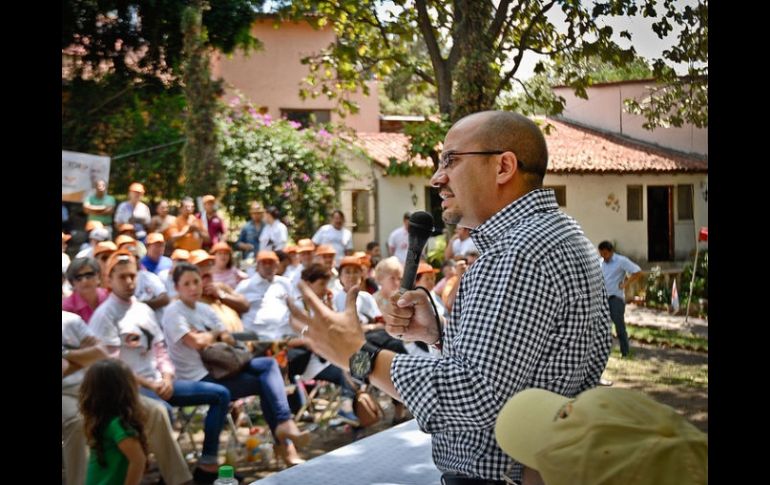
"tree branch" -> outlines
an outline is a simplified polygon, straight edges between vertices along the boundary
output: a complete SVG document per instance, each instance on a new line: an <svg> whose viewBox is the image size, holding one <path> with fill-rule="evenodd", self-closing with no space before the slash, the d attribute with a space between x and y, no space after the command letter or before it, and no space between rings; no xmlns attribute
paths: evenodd
<svg viewBox="0 0 770 485"><path fill-rule="evenodd" d="M493 99L497 98L504 87L510 83L512 77L517 71L519 67L525 50L533 48L526 46L530 35L534 27L545 15L553 6L557 2L553 0L548 4L547 4L534 16L522 35L518 48L518 52L514 59L514 65L498 84L493 95Z"/></svg>
<svg viewBox="0 0 770 485"><path fill-rule="evenodd" d="M432 64L437 75L445 69L445 61L442 57L430 19L428 14L425 0L415 0L415 4L418 14L418 25L425 41Z"/></svg>
<svg viewBox="0 0 770 485"><path fill-rule="evenodd" d="M489 39L496 39L506 19L508 19L507 15L507 11L510 4L510 0L502 0L499 5L496 12L495 17L492 22L489 29Z"/></svg>

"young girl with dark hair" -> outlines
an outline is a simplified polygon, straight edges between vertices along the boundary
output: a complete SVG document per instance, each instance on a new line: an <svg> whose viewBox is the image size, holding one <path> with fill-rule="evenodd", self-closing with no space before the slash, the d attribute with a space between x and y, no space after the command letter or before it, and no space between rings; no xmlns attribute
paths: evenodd
<svg viewBox="0 0 770 485"><path fill-rule="evenodd" d="M147 451L147 443L143 425L144 411L140 404L137 386L131 369L122 361L115 359L105 359L92 364L87 370L80 388L80 410L84 420L84 430L91 448L87 472L86 485L139 485L145 470Z"/></svg>

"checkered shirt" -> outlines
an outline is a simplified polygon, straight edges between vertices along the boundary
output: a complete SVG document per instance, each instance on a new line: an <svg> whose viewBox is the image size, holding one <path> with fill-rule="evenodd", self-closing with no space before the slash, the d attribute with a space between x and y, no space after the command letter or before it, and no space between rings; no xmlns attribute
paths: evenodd
<svg viewBox="0 0 770 485"><path fill-rule="evenodd" d="M396 388L423 431L432 433L433 459L438 469L491 480L502 480L507 471L510 478L519 480L521 468L497 446L494 433L495 420L503 405L518 391L532 387L542 388L570 397L596 385L607 363L611 342L609 311L602 273L595 249L574 220L559 210L553 191L539 188L514 201L471 232L481 256L462 277L457 297L445 330L443 354L438 358L398 354L393 360L391 375Z"/></svg>

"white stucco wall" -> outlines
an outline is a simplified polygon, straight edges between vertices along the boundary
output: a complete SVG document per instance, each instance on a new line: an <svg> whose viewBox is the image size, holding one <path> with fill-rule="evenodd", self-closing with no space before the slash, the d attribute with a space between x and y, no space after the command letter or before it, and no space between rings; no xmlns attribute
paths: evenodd
<svg viewBox="0 0 770 485"><path fill-rule="evenodd" d="M704 197L704 189L707 189L708 179L706 174L686 175L556 175L548 174L544 181L544 185L566 185L566 206L561 208L568 214L576 219L582 227L587 237L596 245L603 240L608 240L614 243L618 251L634 260L646 269L648 249L647 226L647 186L693 184L694 204L694 221L678 221L676 196L674 196L674 237L675 259L679 261L689 261L691 251L695 249L695 243L699 227L708 227L708 204ZM643 185L643 219L639 221L627 221L627 189L628 185ZM608 200L617 200L617 204L607 205Z"/></svg>
<svg viewBox="0 0 770 485"><path fill-rule="evenodd" d="M244 54L240 49L230 56L214 53L212 60L212 75L223 79L227 90L237 89L258 107L265 107L273 118L281 117L281 109L331 109L331 122L340 122L357 131L379 132L379 107L376 81L366 82L370 91L368 97L359 92L349 95L349 99L359 104L360 112L343 118L335 112L336 100L330 100L324 95L314 98L300 99L299 92L303 78L309 74L309 66L301 64L301 58L317 53L335 40L334 30L329 26L316 30L306 23L284 22L276 30L272 19L260 19L253 24L252 32L263 44L263 49Z"/></svg>
<svg viewBox="0 0 770 485"><path fill-rule="evenodd" d="M621 134L631 138L687 153L708 155L708 130L696 128L690 124L682 127L657 128L651 131L643 128L644 118L638 115L626 113L623 108L623 99L643 99L649 83L634 83L630 84L616 84L587 88L588 99L578 98L570 88L554 88L555 92L566 99L565 109L561 117L568 121L574 121L581 124L603 130Z"/></svg>
<svg viewBox="0 0 770 485"><path fill-rule="evenodd" d="M426 210L425 187L429 187L429 178L417 176L404 177L398 176L386 176L380 175L377 179L377 188L379 196L379 205L378 209L379 229L377 240L380 244L383 254L387 254L387 239L391 232L402 225L403 215L406 211Z"/></svg>

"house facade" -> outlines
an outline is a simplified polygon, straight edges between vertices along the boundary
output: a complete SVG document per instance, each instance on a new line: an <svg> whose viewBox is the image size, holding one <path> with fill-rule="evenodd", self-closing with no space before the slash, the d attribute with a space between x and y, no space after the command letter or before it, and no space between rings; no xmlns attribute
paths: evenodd
<svg viewBox="0 0 770 485"><path fill-rule="evenodd" d="M708 130L691 126L660 128L650 131L642 128L643 117L623 112L623 99L645 97L650 80L600 84L587 89L588 100L577 98L569 88L558 87L553 90L566 99L566 107L561 116L550 121L554 126L553 132L546 136L549 150L549 168L544 184L557 188L564 211L577 219L592 242L611 241L619 251L635 260L644 268L654 265L675 268L692 259L700 227L708 227Z"/></svg>

